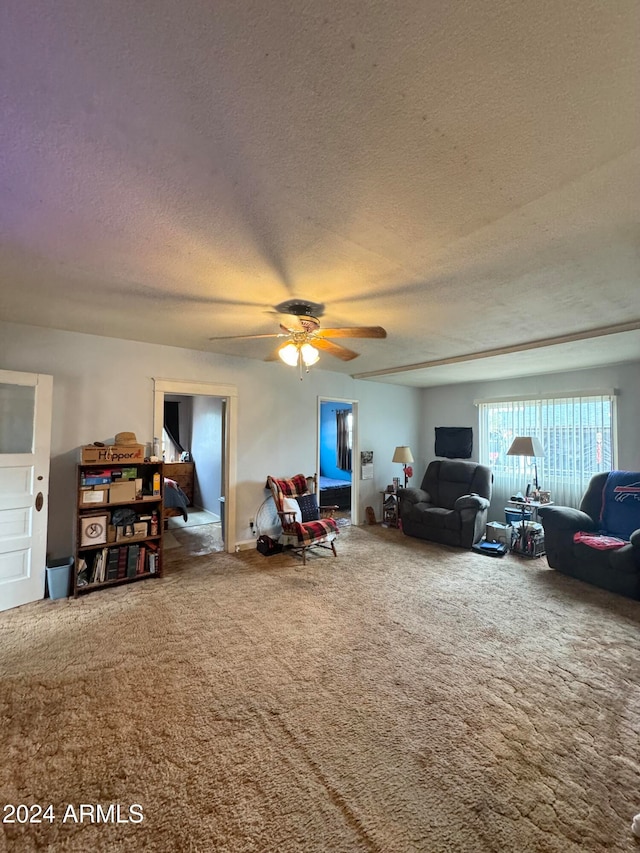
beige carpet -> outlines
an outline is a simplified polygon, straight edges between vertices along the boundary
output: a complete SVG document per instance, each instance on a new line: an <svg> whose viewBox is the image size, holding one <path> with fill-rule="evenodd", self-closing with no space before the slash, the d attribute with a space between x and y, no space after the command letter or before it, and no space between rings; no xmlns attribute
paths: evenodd
<svg viewBox="0 0 640 853"><path fill-rule="evenodd" d="M558 575L543 560L495 559L408 539L398 531L365 526L340 532L337 560L328 551L310 558L306 567L287 554L265 559L255 551L182 559L177 549L166 554L167 576L64 601L46 601L0 614L0 787L2 803L54 804L55 822L25 826L0 823L0 851L156 851L277 852L532 851L566 853L639 850L629 825L640 809L639 743L640 605ZM142 804L144 822L103 825L62 823L66 805L120 803L123 820L131 803Z"/></svg>

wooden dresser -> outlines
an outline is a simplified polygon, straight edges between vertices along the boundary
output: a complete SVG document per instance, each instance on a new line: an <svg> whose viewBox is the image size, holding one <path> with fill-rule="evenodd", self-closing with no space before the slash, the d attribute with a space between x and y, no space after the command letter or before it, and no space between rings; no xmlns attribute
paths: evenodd
<svg viewBox="0 0 640 853"><path fill-rule="evenodd" d="M195 464L192 462L177 462L173 463L164 463L164 476L175 481L186 495L190 506L193 505Z"/></svg>

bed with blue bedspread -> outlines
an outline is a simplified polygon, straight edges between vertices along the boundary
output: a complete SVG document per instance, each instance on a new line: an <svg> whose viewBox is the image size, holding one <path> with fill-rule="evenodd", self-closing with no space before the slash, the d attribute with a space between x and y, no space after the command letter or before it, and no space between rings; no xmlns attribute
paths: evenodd
<svg viewBox="0 0 640 853"><path fill-rule="evenodd" d="M326 477L321 474L319 483L320 489L320 504L323 506L337 506L341 509L347 510L351 508L351 481Z"/></svg>

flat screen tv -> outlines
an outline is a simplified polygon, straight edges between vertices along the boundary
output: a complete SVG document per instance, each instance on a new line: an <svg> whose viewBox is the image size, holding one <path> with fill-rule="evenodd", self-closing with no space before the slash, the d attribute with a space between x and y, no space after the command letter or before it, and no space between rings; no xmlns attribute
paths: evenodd
<svg viewBox="0 0 640 853"><path fill-rule="evenodd" d="M473 445L473 432L472 428L462 427L437 427L435 430L435 456L440 457L466 459L471 458Z"/></svg>

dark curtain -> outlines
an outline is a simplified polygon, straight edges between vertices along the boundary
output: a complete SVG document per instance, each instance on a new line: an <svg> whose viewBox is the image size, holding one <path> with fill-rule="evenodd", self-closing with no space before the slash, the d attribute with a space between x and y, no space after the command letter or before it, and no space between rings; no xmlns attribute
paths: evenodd
<svg viewBox="0 0 640 853"><path fill-rule="evenodd" d="M351 472L352 468L352 450L350 445L350 441L348 425L348 417L350 413L348 410L341 410L336 412L337 426L337 466L339 469Z"/></svg>
<svg viewBox="0 0 640 853"><path fill-rule="evenodd" d="M184 447L180 444L179 412L179 402L165 401L164 406L164 427L169 436L180 452L184 452Z"/></svg>

